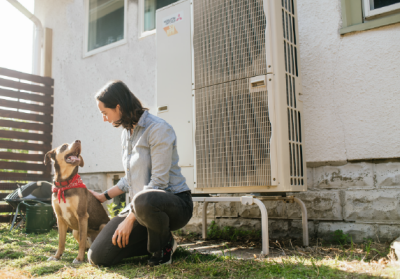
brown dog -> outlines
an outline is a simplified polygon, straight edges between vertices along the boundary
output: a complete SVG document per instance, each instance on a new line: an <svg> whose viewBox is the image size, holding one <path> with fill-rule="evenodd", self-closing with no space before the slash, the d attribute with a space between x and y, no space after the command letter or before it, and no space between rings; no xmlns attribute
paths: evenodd
<svg viewBox="0 0 400 279"><path fill-rule="evenodd" d="M65 250L66 233L69 226L73 230L73 234L79 244L79 250L77 258L72 262L78 264L83 262L86 248L88 248L105 225L110 220L105 210L99 201L88 191L78 175L78 168L84 166L84 162L81 154L81 142L78 140L70 144L64 144L46 153L44 162L47 166L51 159L54 163L54 181L52 201L53 208L57 216L57 221L59 233L59 247L54 257L51 257L47 260L59 260Z"/></svg>

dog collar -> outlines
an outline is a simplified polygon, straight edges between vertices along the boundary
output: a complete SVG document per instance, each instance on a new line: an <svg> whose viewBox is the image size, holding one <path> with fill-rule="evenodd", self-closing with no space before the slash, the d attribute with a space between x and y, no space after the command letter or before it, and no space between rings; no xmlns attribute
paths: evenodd
<svg viewBox="0 0 400 279"><path fill-rule="evenodd" d="M63 181L59 182L53 181L54 185L57 186L67 186L72 183L77 176L81 177L77 174L73 177L73 178L67 181Z"/></svg>
<svg viewBox="0 0 400 279"><path fill-rule="evenodd" d="M64 195L64 191L74 188L86 188L86 186L83 182L79 174L76 174L71 180L67 181L60 182L56 182L54 181L55 186L65 186L63 187L52 187L52 191L53 193L57 193L57 196L60 204L61 199L61 195L62 193L62 197L65 204L66 202ZM63 185L67 184L66 185L66 186Z"/></svg>

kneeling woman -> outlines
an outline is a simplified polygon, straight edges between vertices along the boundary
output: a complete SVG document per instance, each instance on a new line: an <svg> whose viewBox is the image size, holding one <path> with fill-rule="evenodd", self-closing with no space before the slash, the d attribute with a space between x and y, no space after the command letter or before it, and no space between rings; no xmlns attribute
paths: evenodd
<svg viewBox="0 0 400 279"><path fill-rule="evenodd" d="M121 137L122 143L122 160L126 175L113 187L101 194L90 191L101 203L128 191L132 202L123 212L109 222L94 241L88 253L88 258L91 263L98 265L110 266L118 263L125 258L143 255L153 255L149 260L150 265L168 264L172 262L172 255L176 248L176 243L170 231L177 230L185 226L192 216L193 206L190 189L189 189L178 165L177 142L174 130L167 122L149 113L123 82L115 81L107 84L96 95L97 105L103 117L103 121L111 123L115 127L124 127Z"/></svg>

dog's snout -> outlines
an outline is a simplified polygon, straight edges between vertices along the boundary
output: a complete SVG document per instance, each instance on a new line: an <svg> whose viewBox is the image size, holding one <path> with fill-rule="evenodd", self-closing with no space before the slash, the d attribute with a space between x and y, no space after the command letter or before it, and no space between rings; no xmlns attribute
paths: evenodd
<svg viewBox="0 0 400 279"><path fill-rule="evenodd" d="M81 143L81 141L79 140L74 141L77 143Z"/></svg>

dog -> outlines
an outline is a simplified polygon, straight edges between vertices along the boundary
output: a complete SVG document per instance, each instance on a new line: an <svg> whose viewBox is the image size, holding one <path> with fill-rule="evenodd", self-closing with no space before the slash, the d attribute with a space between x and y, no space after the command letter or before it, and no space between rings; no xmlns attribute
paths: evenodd
<svg viewBox="0 0 400 279"><path fill-rule="evenodd" d="M56 214L59 234L59 245L56 254L48 259L48 261L55 260L59 260L65 249L66 234L69 227L73 230L73 235L79 244L78 256L73 261L74 264L81 264L84 260L85 252L103 228L110 220L105 210L99 201L89 192L78 174L78 168L84 166L84 162L81 153L81 142L78 140L70 144L64 144L46 153L43 164L48 165L52 160L54 163L54 176L52 202L53 209Z"/></svg>

